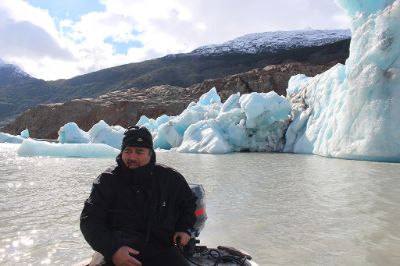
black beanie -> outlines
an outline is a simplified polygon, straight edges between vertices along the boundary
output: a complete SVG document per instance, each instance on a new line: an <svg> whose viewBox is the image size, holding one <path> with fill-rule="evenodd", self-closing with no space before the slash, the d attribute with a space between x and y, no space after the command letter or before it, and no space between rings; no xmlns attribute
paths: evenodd
<svg viewBox="0 0 400 266"><path fill-rule="evenodd" d="M152 136L148 129L146 127L138 126L131 126L124 132L124 136L122 140L121 151L123 151L126 147L130 146L137 147L143 147L151 149L153 149L153 141Z"/></svg>

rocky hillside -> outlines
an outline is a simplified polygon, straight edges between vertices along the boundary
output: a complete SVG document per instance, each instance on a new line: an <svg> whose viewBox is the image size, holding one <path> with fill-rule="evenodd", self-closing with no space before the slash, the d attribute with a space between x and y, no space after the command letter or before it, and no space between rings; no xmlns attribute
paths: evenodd
<svg viewBox="0 0 400 266"><path fill-rule="evenodd" d="M111 125L120 125L126 127L130 124L135 124L142 114L155 119L162 114L176 115L182 112L191 101L197 101L199 97L213 87L216 87L223 101L236 92L244 93L257 92L267 92L273 90L284 96L288 80L292 75L303 73L309 76L314 76L325 71L338 62L333 61L329 63L318 65L295 63L272 65L219 79L211 79L185 88L167 85L155 86L145 89L132 89L110 92L95 98L85 98L68 101L63 103L40 105L24 113L2 130L16 135L27 127L30 131L31 137L52 139L57 138L59 128L68 122L75 121L83 130L88 130L94 124L102 119Z"/></svg>

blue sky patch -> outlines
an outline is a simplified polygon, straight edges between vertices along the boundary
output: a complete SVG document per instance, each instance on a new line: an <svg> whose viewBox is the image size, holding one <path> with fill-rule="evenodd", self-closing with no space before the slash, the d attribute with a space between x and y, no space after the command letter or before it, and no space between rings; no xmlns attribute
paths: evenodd
<svg viewBox="0 0 400 266"><path fill-rule="evenodd" d="M144 46L143 43L137 40L126 42L118 42L114 41L112 37L108 37L103 41L112 45L113 45L113 54L127 54L128 50L131 48L140 48Z"/></svg>
<svg viewBox="0 0 400 266"><path fill-rule="evenodd" d="M61 20L68 19L75 21L75 22L79 20L81 16L86 14L90 12L98 12L105 11L105 5L101 4L99 0L26 0L30 5L44 9L48 10L49 14L54 19L56 23L59 23Z"/></svg>

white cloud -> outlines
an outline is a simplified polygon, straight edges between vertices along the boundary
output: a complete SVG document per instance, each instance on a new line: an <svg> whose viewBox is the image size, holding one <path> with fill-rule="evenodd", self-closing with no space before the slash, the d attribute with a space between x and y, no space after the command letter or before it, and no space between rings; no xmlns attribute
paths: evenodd
<svg viewBox="0 0 400 266"><path fill-rule="evenodd" d="M188 52L202 45L223 42L248 33L269 31L298 29L310 27L315 28L344 28L349 24L344 14L331 0L282 0L278 1L256 0L190 0L102 0L106 11L86 13L78 21L62 20L57 25L47 11L33 7L21 0L0 2L0 56L3 60L17 64L34 77L49 79L66 78L112 66L141 61L171 53ZM117 54L115 49L108 40L121 43L140 42L143 47L133 47L127 50L125 54Z"/></svg>

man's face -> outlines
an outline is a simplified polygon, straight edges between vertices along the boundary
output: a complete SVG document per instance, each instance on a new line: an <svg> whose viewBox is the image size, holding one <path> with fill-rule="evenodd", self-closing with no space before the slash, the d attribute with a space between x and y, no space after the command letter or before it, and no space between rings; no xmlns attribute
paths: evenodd
<svg viewBox="0 0 400 266"><path fill-rule="evenodd" d="M126 147L122 152L122 159L124 163L129 169L133 169L146 165L150 162L151 157L151 153L150 149L142 147Z"/></svg>

